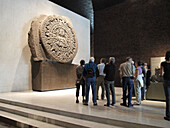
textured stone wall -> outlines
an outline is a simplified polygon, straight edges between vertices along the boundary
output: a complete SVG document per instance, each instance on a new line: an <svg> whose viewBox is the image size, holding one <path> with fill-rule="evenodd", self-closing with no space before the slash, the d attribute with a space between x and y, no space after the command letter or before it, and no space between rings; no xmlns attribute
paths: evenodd
<svg viewBox="0 0 170 128"><path fill-rule="evenodd" d="M150 63L150 57L159 57L164 56L166 51L170 49L170 1L168 0L128 0L124 2L105 9L101 10L95 12L95 26L94 43L95 41L94 48L94 52L97 62L99 62L99 59L102 57L108 58L110 56L116 56L116 66L118 70L120 63L124 62L127 56L131 56L135 60L141 60L145 62ZM119 73L117 69L116 74L116 85L120 85Z"/></svg>

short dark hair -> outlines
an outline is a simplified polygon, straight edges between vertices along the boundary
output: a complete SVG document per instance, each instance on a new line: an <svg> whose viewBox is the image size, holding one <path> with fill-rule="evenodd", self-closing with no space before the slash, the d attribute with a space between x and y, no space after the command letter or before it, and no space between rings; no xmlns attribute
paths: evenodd
<svg viewBox="0 0 170 128"><path fill-rule="evenodd" d="M85 61L83 60L81 60L80 63L80 65L85 65Z"/></svg>
<svg viewBox="0 0 170 128"><path fill-rule="evenodd" d="M169 61L170 57L170 51L167 51L165 57L166 61Z"/></svg>
<svg viewBox="0 0 170 128"><path fill-rule="evenodd" d="M141 65L144 66L144 62L141 62Z"/></svg>
<svg viewBox="0 0 170 128"><path fill-rule="evenodd" d="M150 65L148 65L148 69L150 69Z"/></svg>
<svg viewBox="0 0 170 128"><path fill-rule="evenodd" d="M141 61L138 61L137 65L138 63L138 66L140 66L142 65Z"/></svg>
<svg viewBox="0 0 170 128"><path fill-rule="evenodd" d="M102 59L102 63L105 63L105 58L100 58Z"/></svg>

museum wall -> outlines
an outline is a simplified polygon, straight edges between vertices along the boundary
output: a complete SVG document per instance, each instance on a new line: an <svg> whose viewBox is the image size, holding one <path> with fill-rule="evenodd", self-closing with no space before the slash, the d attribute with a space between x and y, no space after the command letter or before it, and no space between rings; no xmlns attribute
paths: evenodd
<svg viewBox="0 0 170 128"><path fill-rule="evenodd" d="M90 55L90 21L87 19L79 15L64 8L46 0L0 0L0 29L1 27L0 36L0 52L1 50L0 59L1 60L0 67L0 92L22 91L27 90L32 90L31 79L31 65L30 61L31 57L31 53L28 44L28 33L30 29L32 20L37 17L38 17L42 14L49 15L60 15L65 16L70 18L73 24L74 29L77 36L78 42L78 51L75 57L72 62L72 64L79 64L80 59L84 59L88 62Z"/></svg>
<svg viewBox="0 0 170 128"><path fill-rule="evenodd" d="M165 56L165 52L170 49L170 1L168 0L126 0L121 3L105 9L96 11L95 14L95 21L94 44L94 54L98 63L101 57L108 58L113 55L116 59L116 65L117 69L116 74L116 86L120 86L120 81L118 69L120 64L125 61L126 56L131 56L135 60L140 60L144 62L150 63L150 57L160 57Z"/></svg>

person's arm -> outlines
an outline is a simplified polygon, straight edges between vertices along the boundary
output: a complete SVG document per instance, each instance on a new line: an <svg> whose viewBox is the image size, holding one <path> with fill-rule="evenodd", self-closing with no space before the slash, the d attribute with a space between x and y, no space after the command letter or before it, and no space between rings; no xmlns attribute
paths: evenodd
<svg viewBox="0 0 170 128"><path fill-rule="evenodd" d="M78 79L78 69L76 67L76 71L77 81Z"/></svg>
<svg viewBox="0 0 170 128"><path fill-rule="evenodd" d="M136 80L139 74L139 70L137 68L135 71L135 80Z"/></svg>
<svg viewBox="0 0 170 128"><path fill-rule="evenodd" d="M160 69L160 76L164 75L163 74L163 67L161 62Z"/></svg>
<svg viewBox="0 0 170 128"><path fill-rule="evenodd" d="M86 71L86 67L87 69L86 64L83 71L83 76L86 77L87 72Z"/></svg>
<svg viewBox="0 0 170 128"><path fill-rule="evenodd" d="M97 65L96 68L96 77L99 77L99 71Z"/></svg>
<svg viewBox="0 0 170 128"><path fill-rule="evenodd" d="M120 77L122 80L123 75L122 77L122 70L120 68Z"/></svg>
<svg viewBox="0 0 170 128"><path fill-rule="evenodd" d="M104 74L106 74L106 64L103 71Z"/></svg>
<svg viewBox="0 0 170 128"><path fill-rule="evenodd" d="M135 72L136 70L134 64L133 66L133 76L135 76Z"/></svg>
<svg viewBox="0 0 170 128"><path fill-rule="evenodd" d="M151 70L148 70L148 76L150 79L151 75Z"/></svg>

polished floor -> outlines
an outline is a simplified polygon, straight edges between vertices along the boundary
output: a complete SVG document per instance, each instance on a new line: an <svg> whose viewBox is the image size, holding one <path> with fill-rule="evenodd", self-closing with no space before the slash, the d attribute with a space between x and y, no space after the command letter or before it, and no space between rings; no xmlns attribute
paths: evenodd
<svg viewBox="0 0 170 128"><path fill-rule="evenodd" d="M153 126L162 127L166 127L168 128L170 125L170 121L168 121L164 120L165 106L165 102L154 101L144 100L140 106L135 106L131 108L123 107L125 106L119 106L122 101L121 96L122 98L122 89L120 88L115 88L116 92L116 103L114 107L105 107L104 105L106 102L106 97L105 100L100 100L100 96L99 95L98 106L93 106L92 99L92 95L90 95L90 97L89 106L83 106L81 97L79 98L80 102L79 104L75 104L75 95L76 89L74 88L72 89L58 90L54 91L38 92L31 91L21 92L1 93L0 96L1 99L5 99L10 100L37 105L60 110L69 111L82 114L93 115L100 117L102 117L119 120L134 123L144 124ZM133 97L133 102L135 102L135 97Z"/></svg>

